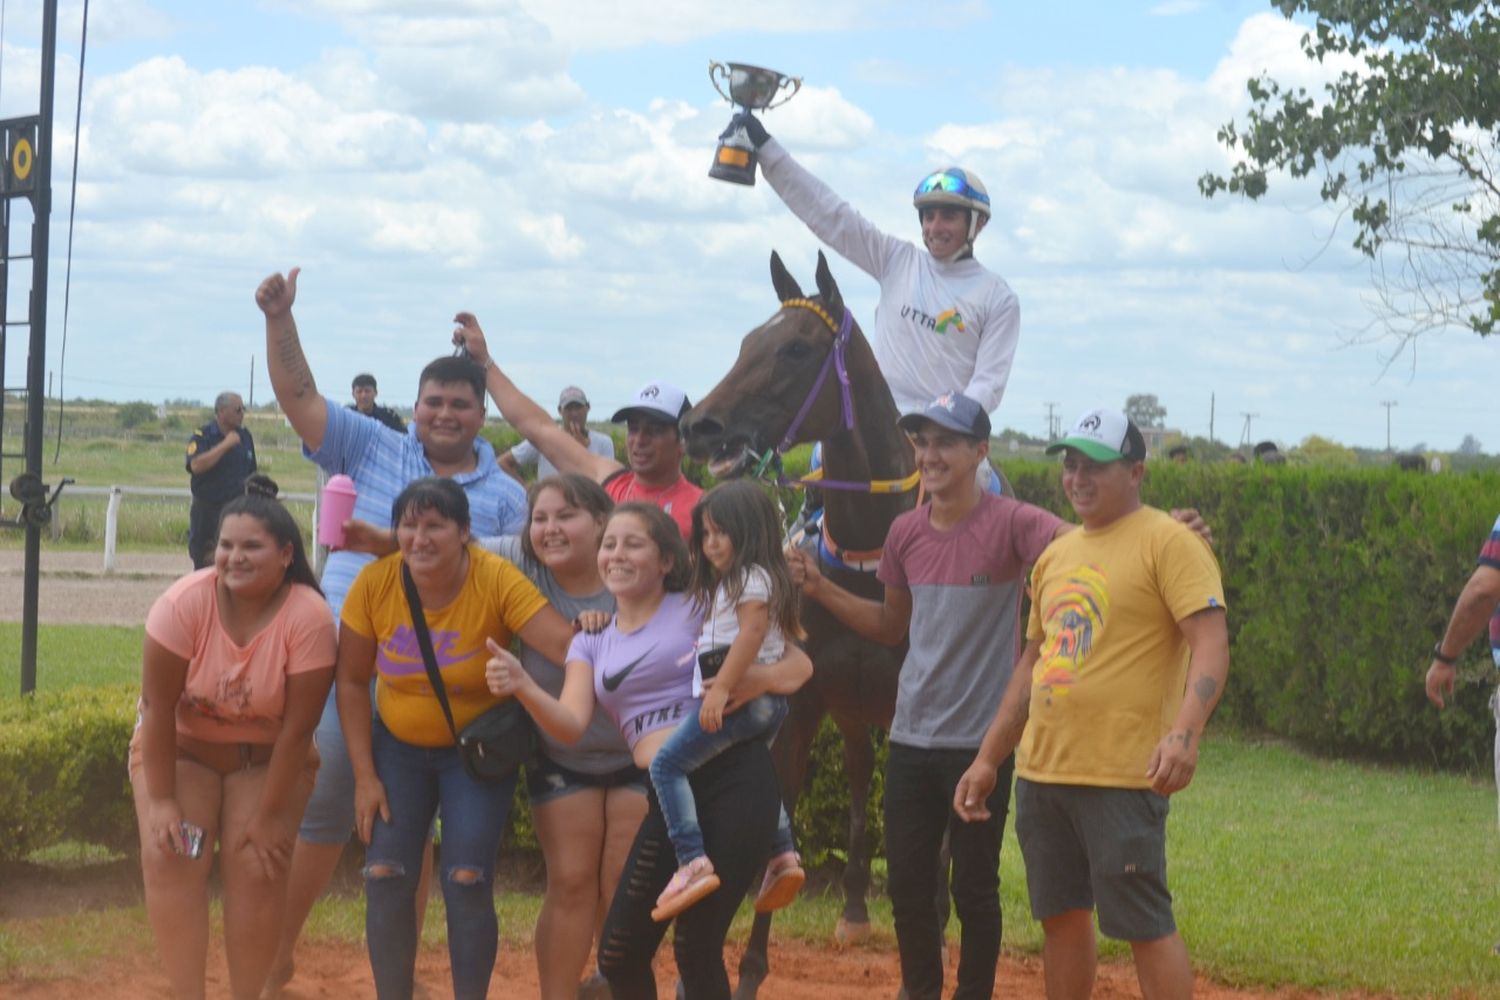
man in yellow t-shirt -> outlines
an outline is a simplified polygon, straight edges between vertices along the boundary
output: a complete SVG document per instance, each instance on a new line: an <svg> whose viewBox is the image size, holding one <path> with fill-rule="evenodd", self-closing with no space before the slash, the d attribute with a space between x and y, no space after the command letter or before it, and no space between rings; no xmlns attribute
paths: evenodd
<svg viewBox="0 0 1500 1000"><path fill-rule="evenodd" d="M1173 918L1166 879L1165 829L1169 797L1192 781L1204 726L1222 692L1229 661L1223 589L1217 562L1205 543L1165 513L1140 503L1146 446L1138 429L1119 411L1099 409L1088 411L1048 453L1064 452L1061 479L1083 529L1059 536L1034 566L1028 643L973 765L957 785L953 807L964 820L982 819L999 763L1016 749L1016 832L1024 855L1032 913L1043 924L1046 989L1051 999L1089 996L1096 968L1095 910L1104 935L1130 942L1144 998L1190 997L1193 979L1188 954Z"/></svg>

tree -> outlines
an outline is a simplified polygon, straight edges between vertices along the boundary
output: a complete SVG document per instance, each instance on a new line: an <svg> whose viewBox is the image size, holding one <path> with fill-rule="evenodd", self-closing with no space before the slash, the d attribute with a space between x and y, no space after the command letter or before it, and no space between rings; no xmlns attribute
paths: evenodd
<svg viewBox="0 0 1500 1000"><path fill-rule="evenodd" d="M1350 468L1356 466L1360 460L1354 450L1329 439L1316 435L1306 436L1299 446L1291 450L1290 457L1294 463Z"/></svg>
<svg viewBox="0 0 1500 1000"><path fill-rule="evenodd" d="M1166 408L1160 404L1155 394L1136 394L1128 397L1124 406L1124 414L1140 428L1161 428L1165 426Z"/></svg>
<svg viewBox="0 0 1500 1000"><path fill-rule="evenodd" d="M156 418L156 407L149 402L137 401L121 404L116 411L117 419L121 427L128 430L133 429Z"/></svg>
<svg viewBox="0 0 1500 1000"><path fill-rule="evenodd" d="M1464 456L1477 456L1482 454L1482 445L1471 433L1465 435L1457 450L1457 453Z"/></svg>
<svg viewBox="0 0 1500 1000"><path fill-rule="evenodd" d="M1359 68L1342 71L1317 102L1302 88L1288 89L1265 75L1247 82L1253 105L1243 126L1232 121L1219 129L1218 139L1239 159L1228 178L1207 172L1198 182L1205 198L1223 190L1255 200L1266 193L1272 171L1303 177L1321 170L1321 196L1355 224L1354 246L1368 257L1379 302L1377 326L1396 338L1398 351L1424 332L1457 327L1488 336L1500 320L1500 85L1500 23L1495 0L1271 0L1286 17L1308 13L1317 19L1301 44L1306 57L1317 62L1359 60Z"/></svg>

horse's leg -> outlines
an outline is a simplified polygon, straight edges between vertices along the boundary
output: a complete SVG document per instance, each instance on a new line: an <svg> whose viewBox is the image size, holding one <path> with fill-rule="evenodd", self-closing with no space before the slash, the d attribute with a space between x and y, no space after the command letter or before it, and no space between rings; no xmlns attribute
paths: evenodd
<svg viewBox="0 0 1500 1000"><path fill-rule="evenodd" d="M868 729L857 720L835 715L835 719L843 739L845 772L850 794L848 845L848 858L842 881L845 896L843 912L837 924L834 938L841 944L857 943L867 938L871 931L867 905L867 896L870 878L870 854L867 829L867 810L874 764L874 750Z"/></svg>
<svg viewBox="0 0 1500 1000"><path fill-rule="evenodd" d="M821 700L808 686L790 699L789 712L771 749L782 792L782 798L789 816L793 816L807 770L812 745L825 710ZM751 934L738 968L738 981L732 1000L755 1000L760 986L769 973L768 949L772 914L757 914L754 919Z"/></svg>

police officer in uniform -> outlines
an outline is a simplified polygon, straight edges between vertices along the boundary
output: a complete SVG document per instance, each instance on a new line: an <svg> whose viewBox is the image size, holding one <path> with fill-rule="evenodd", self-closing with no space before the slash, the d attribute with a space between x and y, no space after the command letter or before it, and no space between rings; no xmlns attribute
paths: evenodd
<svg viewBox="0 0 1500 1000"><path fill-rule="evenodd" d="M232 392L223 392L215 399L215 418L197 431L187 444L185 468L191 475L192 500L188 549L195 568L200 569L212 564L220 511L227 502L242 493L246 479L258 470L252 435L243 426L245 409L241 396Z"/></svg>

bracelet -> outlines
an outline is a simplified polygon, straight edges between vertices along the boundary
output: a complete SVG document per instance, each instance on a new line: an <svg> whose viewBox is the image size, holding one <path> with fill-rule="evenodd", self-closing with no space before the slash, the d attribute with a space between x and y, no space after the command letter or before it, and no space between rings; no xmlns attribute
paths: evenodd
<svg viewBox="0 0 1500 1000"><path fill-rule="evenodd" d="M1442 650L1441 640L1434 644L1432 651L1432 658L1438 662L1448 666L1453 666L1456 662L1458 657L1445 654Z"/></svg>

